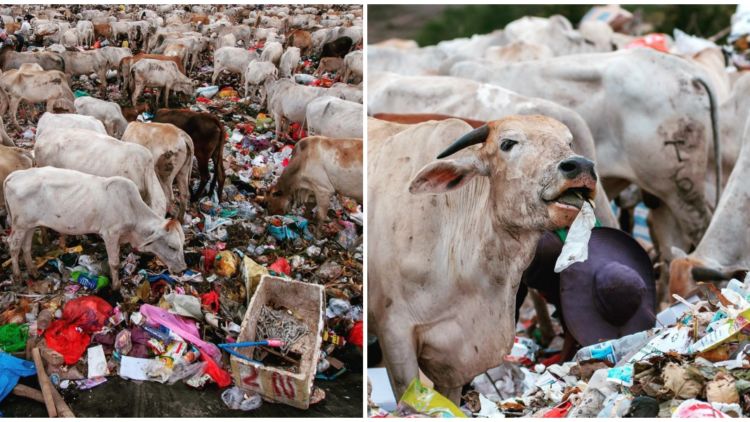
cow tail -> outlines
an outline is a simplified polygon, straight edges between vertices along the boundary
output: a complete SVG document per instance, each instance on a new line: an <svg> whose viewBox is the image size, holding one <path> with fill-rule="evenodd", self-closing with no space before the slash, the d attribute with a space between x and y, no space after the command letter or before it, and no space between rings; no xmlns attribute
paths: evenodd
<svg viewBox="0 0 750 422"><path fill-rule="evenodd" d="M721 195L722 179L722 162L720 142L720 134L719 127L718 112L715 95L705 80L697 76L694 81L699 83L703 86L707 93L709 98L710 111L711 119L715 161L716 182L716 201L715 206L718 206L719 200Z"/></svg>
<svg viewBox="0 0 750 422"><path fill-rule="evenodd" d="M155 165L150 168L154 171L146 171L146 187L149 199L150 208L160 214L160 218L163 218L168 210L168 207L166 195L163 190L156 174ZM163 212L160 213L161 209L163 205ZM161 198L161 204L159 201Z"/></svg>

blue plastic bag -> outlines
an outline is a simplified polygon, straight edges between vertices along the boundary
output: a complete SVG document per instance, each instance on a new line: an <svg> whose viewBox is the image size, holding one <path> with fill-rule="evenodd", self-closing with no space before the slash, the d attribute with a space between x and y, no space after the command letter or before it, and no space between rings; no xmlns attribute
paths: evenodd
<svg viewBox="0 0 750 422"><path fill-rule="evenodd" d="M6 353L0 352L0 402L2 402L17 384L20 377L24 377L36 374L36 369L34 363L29 361L23 360Z"/></svg>

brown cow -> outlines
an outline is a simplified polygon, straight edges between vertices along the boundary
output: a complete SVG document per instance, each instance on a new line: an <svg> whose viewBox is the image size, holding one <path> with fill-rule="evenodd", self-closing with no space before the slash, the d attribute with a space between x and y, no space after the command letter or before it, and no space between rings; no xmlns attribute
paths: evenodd
<svg viewBox="0 0 750 422"><path fill-rule="evenodd" d="M194 14L190 19L190 23L208 25L210 22L208 15L204 14Z"/></svg>
<svg viewBox="0 0 750 422"><path fill-rule="evenodd" d="M208 167L208 160L212 158L214 165L214 176L211 181L207 195L211 195L218 183L218 198L221 202L225 178L223 155L224 145L226 136L224 126L217 117L209 113L196 112L186 109L158 109L152 122L165 123L171 123L186 132L192 139L194 146L194 153L197 160L200 177L200 183L197 191L191 194L191 201L196 201L202 193L208 181L209 174Z"/></svg>
<svg viewBox="0 0 750 422"><path fill-rule="evenodd" d="M344 61L342 58L336 57L325 57L320 59L319 65L313 74L313 76L319 77L325 72L330 72L328 73L336 72L337 76L337 79L340 79L340 70L342 69Z"/></svg>
<svg viewBox="0 0 750 422"><path fill-rule="evenodd" d="M144 112L150 112L151 107L149 103L142 103L131 107L123 106L121 108L123 116L129 122L137 121L137 117Z"/></svg>
<svg viewBox="0 0 750 422"><path fill-rule="evenodd" d="M111 37L112 31L110 23L101 23L97 24L93 24L94 28L94 33L95 39L102 37L108 39Z"/></svg>
<svg viewBox="0 0 750 422"><path fill-rule="evenodd" d="M353 198L361 202L363 197L362 177L363 165L362 139L352 138L331 138L319 136L313 136L302 139L297 144L289 164L269 192L268 208L269 214L280 214L287 211L290 200L301 190L313 192L318 208L317 221L320 225L327 217L331 194L338 193Z"/></svg>
<svg viewBox="0 0 750 422"><path fill-rule="evenodd" d="M288 37L288 42L287 47L291 46L295 47L300 48L302 54L307 56L311 52L312 46L312 38L310 32L304 30L298 29L291 32Z"/></svg>

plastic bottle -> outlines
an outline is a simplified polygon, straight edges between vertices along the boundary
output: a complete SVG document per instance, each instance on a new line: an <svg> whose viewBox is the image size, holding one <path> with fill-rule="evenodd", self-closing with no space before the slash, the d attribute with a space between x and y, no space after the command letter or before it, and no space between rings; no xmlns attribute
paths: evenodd
<svg viewBox="0 0 750 422"><path fill-rule="evenodd" d="M74 271L71 275L72 279L76 282L82 285L86 289L98 291L100 289L109 285L109 281L107 277L103 276L97 276L87 273L80 271Z"/></svg>
<svg viewBox="0 0 750 422"><path fill-rule="evenodd" d="M607 341L585 347L579 350L574 357L575 361L580 362L594 359L601 360L607 360L614 364L616 364L623 358L631 352L645 345L654 334L653 330L647 330L617 339Z"/></svg>

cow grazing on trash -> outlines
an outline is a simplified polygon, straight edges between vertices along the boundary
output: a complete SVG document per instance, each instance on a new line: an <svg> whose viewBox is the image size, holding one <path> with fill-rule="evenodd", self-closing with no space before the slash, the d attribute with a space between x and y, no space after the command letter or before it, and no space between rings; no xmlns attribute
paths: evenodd
<svg viewBox="0 0 750 422"><path fill-rule="evenodd" d="M46 102L46 112L52 112L59 109L73 113L75 111L73 94L68 85L65 74L55 70L45 71L38 64L26 63L19 68L7 71L0 76L0 87L8 96L10 113L13 125L19 127L16 114L21 101L32 103Z"/></svg>
<svg viewBox="0 0 750 422"><path fill-rule="evenodd" d="M361 202L363 197L362 176L363 162L362 139L339 139L314 136L302 139L296 145L292 158L275 185L269 191L268 206L269 214L281 214L287 212L292 198L301 190L313 192L318 209L316 217L319 225L326 220L332 194L337 193L356 199Z"/></svg>
<svg viewBox="0 0 750 422"><path fill-rule="evenodd" d="M251 52L243 48L231 47L223 47L214 52L214 69L211 80L214 85L221 73L226 70L232 73L239 74L241 78L244 78L244 74L249 63L260 58L257 52ZM245 82L242 79L241 84Z"/></svg>
<svg viewBox="0 0 750 422"><path fill-rule="evenodd" d="M21 280L19 256L23 250L25 264L29 273L35 278L39 275L30 255L34 229L41 226L49 228L66 235L81 235L97 233L103 238L106 247L113 290L119 289L120 244L128 243L139 250L155 254L175 274L186 269L183 252L184 234L178 221L168 220L148 207L140 197L138 189L131 180L121 177L103 177L91 175L72 170L48 167L14 171L3 183L6 207L12 231L8 241L12 260L13 276L17 282Z"/></svg>
<svg viewBox="0 0 750 422"><path fill-rule="evenodd" d="M198 162L198 167L200 175L200 181L198 189L191 194L191 201L196 201L203 193L209 178L208 160L212 160L214 165L214 174L207 193L211 196L216 188L219 201L222 199L225 177L223 153L226 136L223 123L213 114L197 112L184 109L158 109L152 122L163 123L171 123L186 132L193 141L195 156Z"/></svg>
<svg viewBox="0 0 750 422"><path fill-rule="evenodd" d="M299 65L299 61L301 60L301 53L299 48L295 47L288 47L284 52L282 56L278 67L280 76L284 78L288 78L292 76L296 71Z"/></svg>
<svg viewBox="0 0 750 422"><path fill-rule="evenodd" d="M74 104L76 108L76 112L79 114L93 117L97 119L104 125L107 134L119 140L127 127L128 123L124 116L120 105L116 103L102 100L88 96L84 96L75 99Z"/></svg>
<svg viewBox="0 0 750 422"><path fill-rule="evenodd" d="M155 170L157 177L167 199L168 211L182 222L189 199L189 185L192 168L194 146L191 137L182 130L171 124L161 123L146 123L134 122L129 124L122 137L122 142L132 142L146 147L151 153L154 159ZM179 196L179 206L176 211L171 209L174 200L173 189L173 184L176 184Z"/></svg>
<svg viewBox="0 0 750 422"><path fill-rule="evenodd" d="M275 81L278 77L278 70L272 62L266 61L258 61L256 60L249 63L244 75L244 83L245 97L258 93L258 103L264 108L267 94L265 88L266 81ZM252 91L247 90L250 85L252 87Z"/></svg>
<svg viewBox="0 0 750 422"><path fill-rule="evenodd" d="M164 106L168 108L168 103L170 92L175 92L184 94L188 96L192 95L197 82L182 74L174 63L160 60L148 59L144 59L133 65L131 69L131 77L134 83L134 87L131 97L131 103L136 104L138 98L146 87L155 88L160 88L160 94L164 99Z"/></svg>
<svg viewBox="0 0 750 422"><path fill-rule="evenodd" d="M38 165L70 169L104 177L121 176L132 180L136 185L144 201L158 214L162 216L166 215L166 199L154 169L154 158L148 149L140 145L122 142L103 133L82 129L59 129L54 131L47 131L37 138L34 147L34 155Z"/></svg>
<svg viewBox="0 0 750 422"><path fill-rule="evenodd" d="M463 121L451 119L414 125L385 139L368 139L368 226L381 228L370 233L368 241L369 320L380 342L396 396L401 396L410 382L419 376L420 369L433 381L438 391L458 404L462 387L478 374L500 364L513 345L515 295L524 270L531 261L541 232L570 226L584 201L594 201L597 178L592 161L574 154L570 147L574 137L565 125L546 116L527 116L507 116L474 130Z"/></svg>
<svg viewBox="0 0 750 422"><path fill-rule="evenodd" d="M0 50L0 69L4 72L13 69L19 69L22 64L27 63L35 63L40 65L43 70L56 70L64 72L65 68L64 60L59 53L51 52L17 52L13 50L13 46L5 45Z"/></svg>

